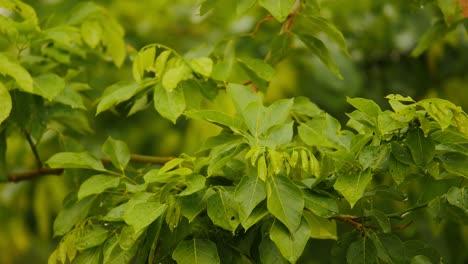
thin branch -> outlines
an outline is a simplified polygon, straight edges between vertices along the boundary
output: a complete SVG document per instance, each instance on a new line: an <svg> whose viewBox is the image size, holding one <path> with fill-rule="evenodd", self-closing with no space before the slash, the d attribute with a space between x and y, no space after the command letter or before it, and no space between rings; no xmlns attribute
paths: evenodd
<svg viewBox="0 0 468 264"><path fill-rule="evenodd" d="M393 219L397 219L401 220L403 219L412 212L426 207L429 205L427 204L422 204L424 205L419 205L412 208L410 208L402 212L398 212L393 214L389 214L386 216Z"/></svg>
<svg viewBox="0 0 468 264"><path fill-rule="evenodd" d="M9 182L17 182L27 180L31 180L38 177L48 175L60 175L64 172L64 168L46 168L42 167L35 170L18 173L12 173L6 176ZM161 157L132 154L130 157L130 161L135 163L139 163L154 164L162 165L175 158L173 157ZM111 163L111 160L107 158L101 158L101 163Z"/></svg>
<svg viewBox="0 0 468 264"><path fill-rule="evenodd" d="M19 173L12 173L7 176L9 182L17 182L26 180L30 180L36 178L40 176L51 175L60 175L63 173L64 169L58 168L54 169L48 168L40 168L35 170Z"/></svg>
<svg viewBox="0 0 468 264"><path fill-rule="evenodd" d="M23 130L23 132L31 149L36 160L37 168L42 168L42 162L39 155L35 144L32 139L31 135L25 130Z"/></svg>

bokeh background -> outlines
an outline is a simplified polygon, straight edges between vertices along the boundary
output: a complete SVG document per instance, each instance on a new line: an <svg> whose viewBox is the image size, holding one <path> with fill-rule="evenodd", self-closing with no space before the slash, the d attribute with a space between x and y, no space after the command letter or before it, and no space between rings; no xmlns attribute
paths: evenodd
<svg viewBox="0 0 468 264"><path fill-rule="evenodd" d="M410 56L421 37L431 26L439 12L432 0L357 0L351 1L331 0L322 2L322 15L329 19L343 32L348 44L350 56L346 56L332 43L327 43L345 79L341 80L334 75L307 49L299 47L291 51L280 61L274 61L277 73L264 95L267 104L281 98L305 95L345 124L347 119L345 113L351 109L346 103L346 97L363 97L375 100L384 109L389 108L384 98L386 94L397 93L417 99L436 97L447 99L468 110L468 23L461 25L438 41L434 41L424 53L417 57ZM101 0L96 2L105 7L123 27L130 57L140 48L151 43L165 44L183 54L191 49L233 40L237 54L264 59L271 45L271 38L280 31L281 25L273 20L263 23L253 38L249 33L254 31L257 23L268 14L264 9L257 7L236 18L228 5L218 4L213 10L201 16L197 1L191 0L161 0L153 1ZM218 133L219 129L204 122L190 121L180 118L175 125L159 116L152 107L127 117L128 106L124 105L95 117L90 113L90 130L79 133L70 131L70 138L45 137L38 146L41 157L48 157L66 144L69 148L86 148L96 153L108 135L126 141L133 153L160 156L171 156L186 153L193 155L206 138ZM60 209L64 196L78 184L61 176L47 176L32 181L0 184L0 263L44 263L59 240L52 238L52 222ZM468 243L467 227L453 227L449 222L437 225L415 226L405 231L407 237L419 237L436 247L446 259L455 261ZM97 98L107 86L117 81L131 79L131 62L129 58L119 70L109 63L97 63L91 58L87 62L84 72L93 90L89 91L87 105L92 108L96 105L92 98ZM57 24L67 20L71 10L78 1L52 0L26 1L35 8L42 25ZM34 156L19 132L8 137L7 163L12 171L20 171L34 167ZM220 92L215 100L205 102L209 107L223 109L232 107L228 98Z"/></svg>

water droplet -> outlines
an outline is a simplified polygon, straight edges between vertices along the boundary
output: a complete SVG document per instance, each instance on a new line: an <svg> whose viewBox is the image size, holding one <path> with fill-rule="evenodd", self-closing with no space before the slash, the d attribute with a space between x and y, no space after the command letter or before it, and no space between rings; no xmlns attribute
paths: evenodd
<svg viewBox="0 0 468 264"><path fill-rule="evenodd" d="M104 226L107 227L109 226L109 223L104 223Z"/></svg>
<svg viewBox="0 0 468 264"><path fill-rule="evenodd" d="M420 8L423 9L424 7L423 3L422 5L421 3Z"/></svg>

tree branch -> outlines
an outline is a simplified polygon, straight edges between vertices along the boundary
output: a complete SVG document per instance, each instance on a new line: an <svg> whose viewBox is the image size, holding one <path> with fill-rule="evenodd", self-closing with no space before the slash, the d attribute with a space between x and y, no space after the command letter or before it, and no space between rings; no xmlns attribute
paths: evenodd
<svg viewBox="0 0 468 264"><path fill-rule="evenodd" d="M50 175L60 175L64 172L64 168L37 168L39 169L18 173L12 173L7 175L8 182L18 182L26 180L31 180L41 176ZM135 163L139 163L156 164L162 165L166 163L175 158L176 157L161 157L132 154L130 157L130 161ZM101 158L101 163L111 163L111 160L107 158Z"/></svg>

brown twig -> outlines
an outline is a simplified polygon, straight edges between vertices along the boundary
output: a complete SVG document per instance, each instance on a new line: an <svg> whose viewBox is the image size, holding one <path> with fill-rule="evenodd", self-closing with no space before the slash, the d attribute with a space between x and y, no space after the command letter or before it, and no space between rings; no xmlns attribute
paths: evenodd
<svg viewBox="0 0 468 264"><path fill-rule="evenodd" d="M31 180L41 176L50 175L61 175L65 169L62 168L39 168L35 170L18 173L12 173L7 175L8 182L17 182L27 180ZM157 164L162 165L175 158L173 157L161 157L132 154L130 157L130 161L136 163L142 163ZM101 158L101 163L111 163L111 160L107 158Z"/></svg>
<svg viewBox="0 0 468 264"><path fill-rule="evenodd" d="M9 182L17 182L26 180L30 180L40 176L51 175L60 175L63 173L64 169L60 168L53 169L49 168L40 168L35 170L19 173L12 173L7 176Z"/></svg>

